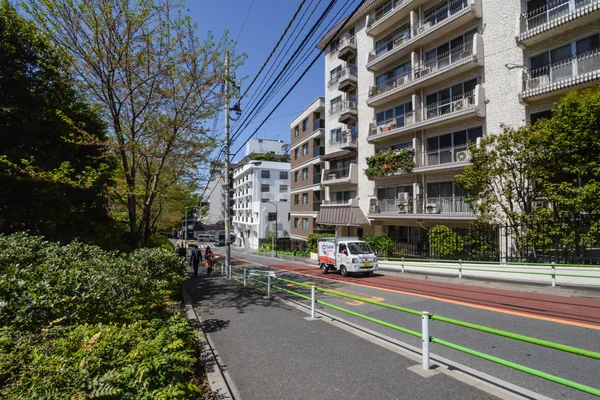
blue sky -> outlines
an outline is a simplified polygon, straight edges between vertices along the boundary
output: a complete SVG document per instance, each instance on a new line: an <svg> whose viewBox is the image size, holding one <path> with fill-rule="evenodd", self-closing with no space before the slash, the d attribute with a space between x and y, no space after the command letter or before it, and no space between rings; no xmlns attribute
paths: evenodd
<svg viewBox="0 0 600 400"><path fill-rule="evenodd" d="M237 51L247 53L247 60L238 72L238 77L249 76L242 86L243 92L248 86L275 45L300 3L300 0L255 0L247 20L240 35L240 31L253 0L208 1L204 0L186 0L189 15L198 25L197 34L203 38L210 29L218 37L225 29L229 29L232 40L239 36ZM315 99L324 94L324 59L322 55L301 82L275 112L272 117L260 130L255 137L261 138L282 139L289 144L289 127L291 120ZM302 67L293 78L268 105L262 113L248 127L253 129L246 129L232 147L233 152L237 150L243 142L256 128L306 67ZM317 1L315 13L303 33L314 23L329 2ZM217 131L223 132L223 116L221 112ZM242 101L242 109L247 112L247 101ZM251 88L250 95L261 86L256 85ZM296 43L300 43L305 34L300 34ZM332 21L331 15L325 21ZM317 53L311 53L310 60ZM311 1L306 1L309 6ZM239 153L243 155L243 150Z"/></svg>

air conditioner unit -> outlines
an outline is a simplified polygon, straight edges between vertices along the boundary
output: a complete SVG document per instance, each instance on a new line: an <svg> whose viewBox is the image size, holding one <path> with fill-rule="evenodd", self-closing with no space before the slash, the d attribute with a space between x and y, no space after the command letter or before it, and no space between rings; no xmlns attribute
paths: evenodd
<svg viewBox="0 0 600 400"><path fill-rule="evenodd" d="M467 150L463 150L456 153L456 162L468 162L470 159L470 154Z"/></svg>
<svg viewBox="0 0 600 400"><path fill-rule="evenodd" d="M454 104L454 109L455 111L459 111L463 109L464 105L464 103L462 99L457 101Z"/></svg>
<svg viewBox="0 0 600 400"><path fill-rule="evenodd" d="M420 77L427 75L430 71L430 68L428 67L424 67L420 69L419 74Z"/></svg>
<svg viewBox="0 0 600 400"><path fill-rule="evenodd" d="M402 193L398 193L397 198L398 204L402 203L404 204L408 203L409 197L409 193L403 192Z"/></svg>
<svg viewBox="0 0 600 400"><path fill-rule="evenodd" d="M428 203L426 206L426 213L429 214L436 214L440 213L440 211L437 204L433 203Z"/></svg>
<svg viewBox="0 0 600 400"><path fill-rule="evenodd" d="M406 80L406 76L402 76L398 78L397 78L395 83L397 87L398 86L402 85L404 84Z"/></svg>
<svg viewBox="0 0 600 400"><path fill-rule="evenodd" d="M378 199L370 199L369 209L369 213L380 213L380 207L379 209Z"/></svg>
<svg viewBox="0 0 600 400"><path fill-rule="evenodd" d="M334 172L333 174L329 174L328 176L328 180L336 180L337 178L337 176Z"/></svg>
<svg viewBox="0 0 600 400"><path fill-rule="evenodd" d="M400 213L404 214L408 213L409 209L409 207L408 203L401 203L399 202L397 209L398 213Z"/></svg>

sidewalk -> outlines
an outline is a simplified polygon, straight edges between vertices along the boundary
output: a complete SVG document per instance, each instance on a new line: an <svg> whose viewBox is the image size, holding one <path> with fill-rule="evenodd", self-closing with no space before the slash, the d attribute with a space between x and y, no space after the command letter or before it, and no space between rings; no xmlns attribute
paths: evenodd
<svg viewBox="0 0 600 400"><path fill-rule="evenodd" d="M444 400L492 399L496 397L466 382L465 378L442 367L432 371L432 376L424 377L419 361L397 353L356 335L345 329L327 322L327 318L307 320L310 315L279 299L266 299L263 294L232 279L217 275L210 278L204 276L192 277L185 283L185 288L192 298L197 315L201 318L204 331L222 363L221 367L227 372L228 385L234 389L231 397L221 395L217 397L249 400L288 399L436 399ZM496 390L497 395L508 398Z"/></svg>

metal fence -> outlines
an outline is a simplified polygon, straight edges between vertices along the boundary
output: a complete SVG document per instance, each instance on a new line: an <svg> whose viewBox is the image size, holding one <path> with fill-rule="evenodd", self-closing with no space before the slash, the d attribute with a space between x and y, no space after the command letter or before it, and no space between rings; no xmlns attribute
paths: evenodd
<svg viewBox="0 0 600 400"><path fill-rule="evenodd" d="M454 228L449 232L438 234L432 233L432 229L412 228L406 235L391 237L395 244L391 257L399 257L429 259L461 259L467 261L495 261L541 263L586 264L600 264L600 217L591 217L517 225L504 224L496 225L474 225L463 228Z"/></svg>

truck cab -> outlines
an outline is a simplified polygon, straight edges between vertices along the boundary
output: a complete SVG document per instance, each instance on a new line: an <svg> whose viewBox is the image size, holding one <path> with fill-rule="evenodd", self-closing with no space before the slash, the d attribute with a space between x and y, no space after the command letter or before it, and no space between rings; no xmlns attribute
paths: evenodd
<svg viewBox="0 0 600 400"><path fill-rule="evenodd" d="M323 274L327 273L331 270L338 271L345 277L352 273L363 273L366 277L378 268L377 258L374 252L371 248L368 243L360 240L356 237L341 237L337 238L324 238L318 239L317 245L318 249L318 258L319 266Z"/></svg>

